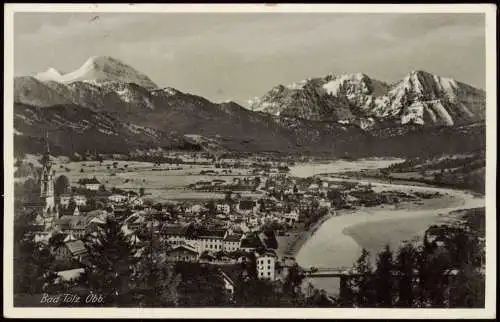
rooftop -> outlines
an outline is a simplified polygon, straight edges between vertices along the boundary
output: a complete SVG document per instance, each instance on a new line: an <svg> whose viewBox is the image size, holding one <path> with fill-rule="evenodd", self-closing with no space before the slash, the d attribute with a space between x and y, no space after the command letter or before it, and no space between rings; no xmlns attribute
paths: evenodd
<svg viewBox="0 0 500 322"><path fill-rule="evenodd" d="M66 245L72 254L73 255L80 255L86 253L87 251L84 244L81 240L74 240L76 241L71 241L66 243Z"/></svg>
<svg viewBox="0 0 500 322"><path fill-rule="evenodd" d="M100 184L100 182L94 177L92 178L83 178L78 181L78 183L83 185L88 184Z"/></svg>

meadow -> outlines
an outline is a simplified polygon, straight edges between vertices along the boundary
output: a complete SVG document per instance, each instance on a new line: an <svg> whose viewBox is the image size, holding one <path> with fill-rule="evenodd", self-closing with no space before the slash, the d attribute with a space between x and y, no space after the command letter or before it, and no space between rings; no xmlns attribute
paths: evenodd
<svg viewBox="0 0 500 322"><path fill-rule="evenodd" d="M55 163L56 177L60 175L65 175L69 179L71 186L77 186L80 179L96 177L107 189L116 188L138 192L140 188L144 188L145 193L147 197L159 202L170 200L199 199L216 199L225 197L223 193L205 192L201 192L185 189L187 185L195 183L199 181L207 181L219 179L231 182L233 178L246 176L250 174L248 169L233 169L230 175L225 174L209 175L200 175L200 172L210 170L221 171L213 166L203 165L166 165L156 166L152 163L148 162L126 161L116 161L106 160L101 163L97 161L65 162L59 162ZM252 193L242 193L243 196L253 194Z"/></svg>

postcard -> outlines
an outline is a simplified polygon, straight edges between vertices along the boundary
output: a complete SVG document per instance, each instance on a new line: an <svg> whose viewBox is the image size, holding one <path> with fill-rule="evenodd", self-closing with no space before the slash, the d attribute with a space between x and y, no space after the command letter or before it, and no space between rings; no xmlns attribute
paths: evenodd
<svg viewBox="0 0 500 322"><path fill-rule="evenodd" d="M393 4L329 5L315 4L5 4L4 143L4 313L5 317L204 318L496 318L496 19L496 6L484 4L413 5Z"/></svg>

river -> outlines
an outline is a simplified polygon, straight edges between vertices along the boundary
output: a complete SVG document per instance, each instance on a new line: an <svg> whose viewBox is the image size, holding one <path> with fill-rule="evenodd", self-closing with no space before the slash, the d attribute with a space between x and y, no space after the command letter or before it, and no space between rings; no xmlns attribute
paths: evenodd
<svg viewBox="0 0 500 322"><path fill-rule="evenodd" d="M353 211L342 211L342 215L328 219L302 247L296 257L299 265L305 268L315 267L319 268L352 266L361 253L361 247L367 248L371 252L373 260L377 251L383 248L385 244L389 244L394 250L405 240L409 240L416 236L421 236L427 227L444 219L440 214L445 214L454 210L484 207L485 201L483 197L476 197L469 192L443 188L415 186L383 183L367 180L351 180L358 182L371 183L374 188L407 191L423 191L440 192L443 197L427 200L417 205L410 203L401 204L396 210L393 206L389 206L357 209ZM323 289L332 295L337 295L339 290L339 278L307 278L304 284L310 283L318 289ZM329 178L332 180L348 181L346 179Z"/></svg>

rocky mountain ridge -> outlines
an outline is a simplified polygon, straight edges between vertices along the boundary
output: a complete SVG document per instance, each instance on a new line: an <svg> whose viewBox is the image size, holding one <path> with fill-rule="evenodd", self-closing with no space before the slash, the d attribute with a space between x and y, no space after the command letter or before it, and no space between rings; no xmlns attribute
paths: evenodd
<svg viewBox="0 0 500 322"><path fill-rule="evenodd" d="M339 75L330 74L323 77L307 79L287 86L279 85L273 88L261 97L249 101L250 109L276 115L284 115L312 120L322 120L357 124L365 129L384 126L388 123L396 125L401 125L410 123L424 125L445 125L449 126L484 120L485 108L485 92L481 90L452 79L431 74L424 71L414 70L400 81L392 85L373 79L362 73Z"/></svg>

